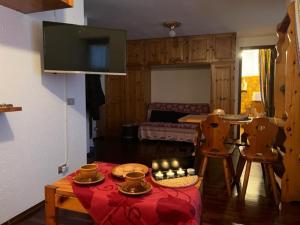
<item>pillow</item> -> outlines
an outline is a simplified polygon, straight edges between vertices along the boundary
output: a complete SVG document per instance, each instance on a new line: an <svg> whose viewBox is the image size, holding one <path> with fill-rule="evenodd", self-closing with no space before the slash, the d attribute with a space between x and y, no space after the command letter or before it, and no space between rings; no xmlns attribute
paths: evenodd
<svg viewBox="0 0 300 225"><path fill-rule="evenodd" d="M184 113L172 111L153 110L152 110L151 112L150 119L151 122L163 122L178 123L178 119L186 115L188 115L188 113Z"/></svg>
<svg viewBox="0 0 300 225"><path fill-rule="evenodd" d="M173 115L174 113L173 117L176 123L178 123L178 119L182 117L191 114L189 113L175 112L174 110Z"/></svg>

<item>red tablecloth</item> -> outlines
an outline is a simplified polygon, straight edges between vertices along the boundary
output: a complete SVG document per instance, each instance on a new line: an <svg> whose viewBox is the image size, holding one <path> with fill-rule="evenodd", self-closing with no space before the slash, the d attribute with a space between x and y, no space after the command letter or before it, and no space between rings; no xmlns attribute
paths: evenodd
<svg viewBox="0 0 300 225"><path fill-rule="evenodd" d="M180 188L174 189L161 187L153 183L148 176L147 180L151 183L153 187L151 192L141 196L127 196L119 192L116 183L123 182L111 176L111 170L116 165L107 163L98 163L98 170L106 176L104 182L97 185L89 186L84 186L72 184L73 190L75 194L84 207L97 224L102 225L193 225L200 224L201 203L201 199L199 191L196 187L192 186L187 188ZM71 179L73 175L68 176Z"/></svg>

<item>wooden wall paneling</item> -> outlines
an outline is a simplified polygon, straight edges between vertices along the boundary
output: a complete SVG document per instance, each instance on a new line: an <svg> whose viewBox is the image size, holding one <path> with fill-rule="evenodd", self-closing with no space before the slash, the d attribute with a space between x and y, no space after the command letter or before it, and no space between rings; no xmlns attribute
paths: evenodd
<svg viewBox="0 0 300 225"><path fill-rule="evenodd" d="M288 15L287 15L282 23L278 25L277 30L278 41L276 46L277 54L276 62L275 67L274 91L274 95L275 117L277 118L281 118L285 119L286 118L285 109L285 85L287 66L287 58L286 51L288 47L289 43L289 40L287 34L287 30L290 23L290 20Z"/></svg>
<svg viewBox="0 0 300 225"><path fill-rule="evenodd" d="M233 97L234 99L234 95L232 95L232 85L234 85L234 82L232 82L232 78L234 73L233 63L216 63L211 65L212 75L211 99L211 102L212 110L218 108L224 109L226 113L233 113L233 109L232 102L234 102Z"/></svg>
<svg viewBox="0 0 300 225"><path fill-rule="evenodd" d="M125 84L125 91L126 89L125 96L126 100L125 111L126 122L129 123L141 122L145 120L145 109L146 111L145 102L145 76L144 69L128 69L127 71L128 73Z"/></svg>
<svg viewBox="0 0 300 225"><path fill-rule="evenodd" d="M282 178L282 191L281 189L282 197L282 201L286 202L295 201L300 201L300 179L299 175L300 167L300 143L299 139L300 133L300 79L299 62L297 52L296 36L295 11L295 2L291 2L288 9L288 14L290 18L290 23L289 28L287 33L288 35L289 43L286 54L287 58L286 65L287 63L285 98L285 106L288 116L285 125L286 140L284 144L286 150L283 161L285 168L285 172Z"/></svg>
<svg viewBox="0 0 300 225"><path fill-rule="evenodd" d="M147 118L147 113L149 104L151 101L151 71L150 67L144 67L143 70L141 83L142 83L141 89L142 89L141 91L143 95L143 101L141 102L139 108L140 106L139 113L137 119L138 122L145 122Z"/></svg>
<svg viewBox="0 0 300 225"><path fill-rule="evenodd" d="M149 91L151 87L151 81L149 78L150 74L150 70L143 69L142 74L141 72L137 85L138 83L137 102L138 102L136 110L136 117L135 121L138 122L144 122L146 119L147 108L149 103L150 103L150 99L148 98L149 94Z"/></svg>
<svg viewBox="0 0 300 225"><path fill-rule="evenodd" d="M208 36L203 35L205 36L198 36L190 37L189 40L189 58L188 62L191 63L206 63L210 62L211 54L211 48L212 36L206 35Z"/></svg>
<svg viewBox="0 0 300 225"><path fill-rule="evenodd" d="M0 0L0 5L16 10L23 13L30 13L57 9L73 7L73 0Z"/></svg>
<svg viewBox="0 0 300 225"><path fill-rule="evenodd" d="M140 102L138 112L136 120L138 122L144 122L146 119L147 115L148 105L151 101L151 71L149 67L145 67L147 68L144 68L142 73L141 76L141 80L140 93L141 91Z"/></svg>
<svg viewBox="0 0 300 225"><path fill-rule="evenodd" d="M236 37L235 33L232 33L228 34L217 34L213 36L212 57L212 61L216 62L221 61L231 61L235 60L236 42Z"/></svg>
<svg viewBox="0 0 300 225"><path fill-rule="evenodd" d="M166 58L166 64L183 64L188 62L189 47L188 44L188 38L184 38L180 37L178 38L170 38L166 39L166 53L167 51Z"/></svg>
<svg viewBox="0 0 300 225"><path fill-rule="evenodd" d="M151 101L151 71L150 67L145 67L144 70L144 102L144 114L142 119L144 119L141 121L146 121L147 115L148 106Z"/></svg>
<svg viewBox="0 0 300 225"><path fill-rule="evenodd" d="M127 42L127 66L140 66L144 65L144 44L143 40L130 40L128 41Z"/></svg>
<svg viewBox="0 0 300 225"><path fill-rule="evenodd" d="M135 113L136 103L137 105L136 98L136 93L138 89L138 87L135 87L136 82L136 78L138 75L139 71L134 71L127 69L127 75L125 81L125 119L126 123L130 123L134 122L136 111Z"/></svg>
<svg viewBox="0 0 300 225"><path fill-rule="evenodd" d="M127 76L106 76L105 85L106 104L105 105L105 136L120 136L121 134L121 126L123 122L124 124L125 118L125 97L124 99L125 93L125 77Z"/></svg>
<svg viewBox="0 0 300 225"><path fill-rule="evenodd" d="M145 55L145 64L148 65L162 65L166 63L166 39L149 39L144 41L145 49L144 51Z"/></svg>

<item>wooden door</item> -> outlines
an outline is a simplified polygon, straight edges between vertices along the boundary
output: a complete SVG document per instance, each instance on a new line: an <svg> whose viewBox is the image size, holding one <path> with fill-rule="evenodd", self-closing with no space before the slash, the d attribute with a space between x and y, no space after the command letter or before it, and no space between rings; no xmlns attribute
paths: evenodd
<svg viewBox="0 0 300 225"><path fill-rule="evenodd" d="M129 40L131 41L127 41L127 66L142 66L144 63L144 42L141 40Z"/></svg>
<svg viewBox="0 0 300 225"><path fill-rule="evenodd" d="M213 39L212 61L216 62L221 61L230 61L235 60L236 42L236 37L235 33L232 33L228 34L222 34L214 35Z"/></svg>
<svg viewBox="0 0 300 225"><path fill-rule="evenodd" d="M212 110L218 108L224 109L226 114L227 113L233 113L234 101L234 65L231 63L220 63L216 64L212 64L211 66L212 72L212 79L211 98L211 102Z"/></svg>
<svg viewBox="0 0 300 225"><path fill-rule="evenodd" d="M150 39L144 41L145 49L144 54L145 52L145 64L148 65L160 65L165 64L166 58L166 44L165 39Z"/></svg>
<svg viewBox="0 0 300 225"><path fill-rule="evenodd" d="M189 58L188 62L191 63L206 63L210 62L211 54L211 36L197 36L193 37L190 37L189 40Z"/></svg>
<svg viewBox="0 0 300 225"><path fill-rule="evenodd" d="M146 117L147 106L150 101L150 69L141 68L129 68L127 71L127 75L125 85L125 100L126 98L125 105L125 119L127 123L137 123L145 121Z"/></svg>
<svg viewBox="0 0 300 225"><path fill-rule="evenodd" d="M120 136L121 134L121 126L123 122L124 124L125 118L125 98L124 100L125 92L125 80L126 76L106 76L105 83L105 93L106 97L105 112L105 136Z"/></svg>
<svg viewBox="0 0 300 225"><path fill-rule="evenodd" d="M170 39L166 39L166 53L167 51L166 58L166 63L169 64L182 64L187 62L188 60L188 39L186 38L168 38Z"/></svg>

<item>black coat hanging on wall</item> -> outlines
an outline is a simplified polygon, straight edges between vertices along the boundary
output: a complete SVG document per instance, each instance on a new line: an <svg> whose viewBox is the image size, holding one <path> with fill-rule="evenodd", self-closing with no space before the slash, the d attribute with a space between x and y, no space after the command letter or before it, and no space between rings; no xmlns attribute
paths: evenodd
<svg viewBox="0 0 300 225"><path fill-rule="evenodd" d="M85 76L86 88L86 106L88 114L95 120L99 120L99 107L104 104L105 104L105 97L101 86L100 75L87 75Z"/></svg>

